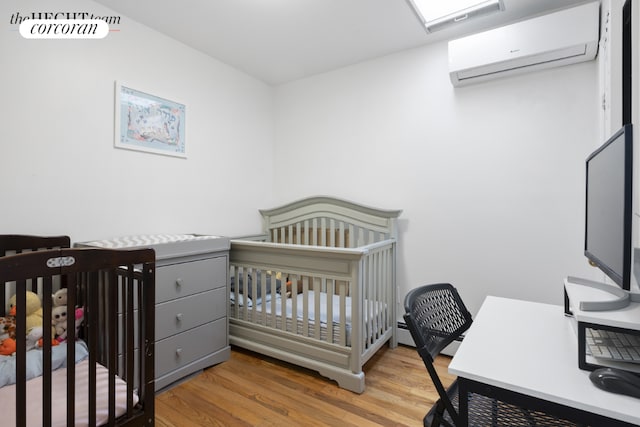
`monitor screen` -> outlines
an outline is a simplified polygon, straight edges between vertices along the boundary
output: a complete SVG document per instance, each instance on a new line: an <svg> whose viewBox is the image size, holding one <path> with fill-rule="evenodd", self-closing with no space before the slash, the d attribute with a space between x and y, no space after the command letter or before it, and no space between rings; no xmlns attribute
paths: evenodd
<svg viewBox="0 0 640 427"><path fill-rule="evenodd" d="M633 162L631 126L630 123L618 131L598 149L586 159L586 205L585 228L585 255L591 263L599 268L614 282L626 290L630 289L631 268L632 206L632 170Z"/></svg>

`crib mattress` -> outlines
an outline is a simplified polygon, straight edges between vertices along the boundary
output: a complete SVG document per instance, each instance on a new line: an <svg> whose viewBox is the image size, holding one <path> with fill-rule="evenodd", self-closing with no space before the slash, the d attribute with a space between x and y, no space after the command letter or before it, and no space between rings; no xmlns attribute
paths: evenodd
<svg viewBox="0 0 640 427"><path fill-rule="evenodd" d="M87 359L76 364L75 406L76 410L75 419L75 426L89 426L89 407L88 403L89 385L89 363ZM66 368L59 368L52 373L52 426L66 427ZM42 376L27 381L27 426L41 426L42 420ZM108 370L99 363L96 367L96 379L97 383L96 390L96 420L98 425L104 425L108 420ZM16 425L15 412L15 385L11 385L0 388L0 412L2 416L2 425ZM126 410L126 383L116 376L116 416L122 416ZM134 402L139 401L134 393Z"/></svg>
<svg viewBox="0 0 640 427"><path fill-rule="evenodd" d="M327 340L328 326L327 293L319 292L320 300L318 316L316 316L315 292L311 290L308 294L307 330L305 332L304 315L304 294L300 293L290 298L284 298L279 294L264 301L256 301L259 303L247 307L247 317L245 318L244 307L238 307L239 312L236 318L258 324L282 330L283 310L285 322L284 329L289 332L293 332L300 335L316 337L316 318L319 319L319 328L320 340L340 344L345 342L341 338L340 315L340 297L333 294L332 303L332 328L333 332L331 340ZM346 330L346 345L350 345L351 315L351 297L346 297L345 306ZM296 298L296 327L294 332L293 311L293 298ZM270 315L273 311L275 316Z"/></svg>
<svg viewBox="0 0 640 427"><path fill-rule="evenodd" d="M271 300L261 301L255 305L255 312L252 306L247 307L247 316L245 320L244 307L238 307L239 311L237 318L253 323L288 331L300 335L313 337L322 341L349 346L351 345L351 325L352 319L351 310L352 302L350 297L345 297L344 304L344 316L345 320L344 329L347 336L342 340L342 327L340 323L340 296L332 294L331 303L331 316L328 307L328 294L324 292L315 292L311 289L308 293L307 329L305 327L304 294L300 293L290 298L283 298L278 294L274 297L275 303ZM378 315L371 315L367 309L369 302L365 299L363 326L367 329L364 334L369 337L369 331L376 329L380 315L386 313L386 306L378 307ZM293 319L294 305L294 297L296 301L295 332ZM316 294L319 295L319 310L316 314ZM285 326L282 325L284 312ZM331 328L329 328L329 321L331 317ZM317 329L316 326L317 318L319 321ZM330 340L327 334L331 334ZM270 315L273 311L275 316Z"/></svg>

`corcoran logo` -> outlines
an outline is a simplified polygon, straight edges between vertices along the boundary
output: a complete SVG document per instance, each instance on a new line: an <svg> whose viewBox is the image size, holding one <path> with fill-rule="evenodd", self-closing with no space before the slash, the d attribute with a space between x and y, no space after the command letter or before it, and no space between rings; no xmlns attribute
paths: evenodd
<svg viewBox="0 0 640 427"><path fill-rule="evenodd" d="M120 16L97 16L91 13L85 12L33 12L30 14L21 14L18 12L11 16L10 24L19 24L19 32L22 37L30 39L100 39L106 37L110 31L119 31L110 29L110 25L120 23Z"/></svg>
<svg viewBox="0 0 640 427"><path fill-rule="evenodd" d="M22 37L32 39L97 39L104 38L109 32L109 26L105 21L93 19L94 20L41 20L40 19L23 21L19 27L19 31Z"/></svg>

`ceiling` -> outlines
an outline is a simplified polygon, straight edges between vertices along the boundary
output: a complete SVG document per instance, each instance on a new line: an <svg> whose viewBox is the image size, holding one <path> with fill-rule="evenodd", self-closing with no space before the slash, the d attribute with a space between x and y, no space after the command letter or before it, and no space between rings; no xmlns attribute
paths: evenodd
<svg viewBox="0 0 640 427"><path fill-rule="evenodd" d="M143 24L272 85L276 85L433 42L454 38L584 2L586 0L504 0L505 11L460 24L428 35L405 0L134 0L95 0L120 14Z"/></svg>

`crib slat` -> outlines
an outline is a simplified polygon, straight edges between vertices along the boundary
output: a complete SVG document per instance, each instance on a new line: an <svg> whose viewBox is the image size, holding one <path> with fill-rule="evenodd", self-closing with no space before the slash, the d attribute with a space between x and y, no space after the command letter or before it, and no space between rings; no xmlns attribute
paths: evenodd
<svg viewBox="0 0 640 427"><path fill-rule="evenodd" d="M275 298L276 292L275 294L276 284L274 280L272 283L271 281L271 292L273 292L270 303L271 303L271 313L269 316L269 323L272 328L275 329L278 327L277 318L278 320L278 314L276 308L276 306L277 298Z"/></svg>
<svg viewBox="0 0 640 427"><path fill-rule="evenodd" d="M376 340L380 332L378 328L379 324L378 322L379 318L378 306L377 277L375 274L377 268L376 261L376 253L370 254L370 259L368 267L368 273L370 285L370 293L369 308L370 312L369 323L369 329L368 340L365 348L369 348Z"/></svg>
<svg viewBox="0 0 640 427"><path fill-rule="evenodd" d="M242 297L242 302L243 302L241 310L245 319L250 319L251 313L253 306L252 300L249 298L250 292L253 292L253 288L257 279L257 270L252 267L248 267L244 266L243 268ZM279 240L283 237L279 234Z"/></svg>
<svg viewBox="0 0 640 427"><path fill-rule="evenodd" d="M329 239L329 246L332 247L336 247L336 237L335 232L336 230L335 225L335 221L332 217L329 222L329 234L330 232Z"/></svg>
<svg viewBox="0 0 640 427"><path fill-rule="evenodd" d="M343 346L347 346L347 339L346 308L346 299L347 293L346 284L341 283L339 293L339 305L340 309L339 322L340 331L339 344ZM354 314L352 311L352 316Z"/></svg>
<svg viewBox="0 0 640 427"><path fill-rule="evenodd" d="M117 361L115 352L109 352L108 359L108 368L109 372L108 379L109 400L108 404L109 418L109 425L114 425L115 415L115 381ZM119 335L117 310L113 309L109 311L111 330L109 334L109 348L117 348ZM117 282L116 271L110 271L109 278L109 301L117 301L118 295L118 287L113 285Z"/></svg>
<svg viewBox="0 0 640 427"><path fill-rule="evenodd" d="M247 296L250 295L252 296L252 303L250 307L248 307L247 315L254 319L256 318L257 295L258 279L258 272L256 269L252 269L251 274L251 284L250 291L246 281L244 285L245 295L245 305L249 305ZM260 272L260 278L264 277L264 272ZM284 234L280 237L283 238ZM250 310L251 314L248 314Z"/></svg>
<svg viewBox="0 0 640 427"><path fill-rule="evenodd" d="M75 308L77 287L77 277L74 275L70 275L67 280L68 291L67 296L67 338L66 342L67 348L67 374L67 426L71 427L75 425L75 346L72 344L75 340L75 332L74 327L75 323L75 319L72 314Z"/></svg>
<svg viewBox="0 0 640 427"><path fill-rule="evenodd" d="M260 281L260 285L263 291L266 289L269 293L269 295L275 295L276 283L272 281L267 286L267 277L265 274L263 278L261 275ZM263 325L267 325L269 321L267 314L267 310L268 304L264 303L260 305L260 320ZM265 297L263 297L262 301L266 301ZM261 295L266 295L266 293L262 293Z"/></svg>
<svg viewBox="0 0 640 427"><path fill-rule="evenodd" d="M319 228L320 240L319 245L322 246L326 247L327 245L327 233L326 218L322 217L324 218L320 218L320 224Z"/></svg>
<svg viewBox="0 0 640 427"><path fill-rule="evenodd" d="M371 327L372 333L369 339L369 347L373 344L380 335L382 330L382 326L380 323L380 299L382 296L380 293L380 283L379 278L380 262L379 264L380 256L380 252L375 252L371 254L371 268L370 277L373 294L371 300L371 322Z"/></svg>
<svg viewBox="0 0 640 427"><path fill-rule="evenodd" d="M135 271L133 265L129 265L127 269L127 276L125 284L126 293L124 291L126 309L124 313L125 327L126 351L124 352L126 365L124 374L124 378L127 384L126 396L127 404L127 412L130 417L133 412L133 383L134 361L133 352L135 348L134 335L134 294L135 280L134 275Z"/></svg>
<svg viewBox="0 0 640 427"><path fill-rule="evenodd" d="M22 427L26 426L26 332L26 314L25 310L18 310L16 314L16 407L16 418L18 426ZM16 283L16 307L26 307L26 281L21 281Z"/></svg>
<svg viewBox="0 0 640 427"><path fill-rule="evenodd" d="M84 313L88 336L97 338L88 340L89 358L89 372L88 376L89 388L88 402L90 415L89 422L95 423L95 416L91 416L96 412L96 395L95 391L97 386L96 372L95 367L97 362L100 343L99 341L104 341L104 334L98 333L102 328L106 328L108 324L105 315L99 316L96 314L105 312L104 308L104 301L107 301L107 296L101 291L106 289L105 283L108 279L105 272L97 272L89 277L86 290L87 296L87 305ZM98 305L102 301L103 307Z"/></svg>
<svg viewBox="0 0 640 427"><path fill-rule="evenodd" d="M42 378L43 390L42 388L43 427L51 427L51 416L52 406L50 397L52 394L52 381L51 377L52 369L52 363L51 356L52 350L51 346L52 340L51 320L52 298L42 298L43 320L43 345L42 349L43 365L43 373ZM42 294L47 296L52 294L52 281L51 277L45 277L42 282Z"/></svg>
<svg viewBox="0 0 640 427"><path fill-rule="evenodd" d="M375 288L375 304L374 308L376 325L375 326L376 334L372 342L372 344L383 334L385 329L384 316L384 307L385 295L382 286L382 273L384 265L383 264L383 252L374 252L373 255L374 262L372 273L375 278L374 284Z"/></svg>
<svg viewBox="0 0 640 427"><path fill-rule="evenodd" d="M287 291L290 291L291 304L292 308L291 325L291 331L295 333L298 329L298 320L296 314L298 309L297 292L297 277L287 275L287 279L288 278L284 284L284 289L281 288L281 297L284 301L283 306L286 306L287 302ZM286 311L282 316L282 321L286 323ZM291 283L291 287L289 289L288 285L289 281ZM283 275L284 278L284 272Z"/></svg>
<svg viewBox="0 0 640 427"><path fill-rule="evenodd" d="M322 314L321 305L321 291L326 289L326 278L321 278L321 290L314 290L314 311L315 315L314 324L314 335L315 339L320 340L321 338L321 312ZM326 304L330 306L329 296L327 296ZM329 323L333 320L328 317L327 322Z"/></svg>
<svg viewBox="0 0 640 427"><path fill-rule="evenodd" d="M145 318L147 314L146 305L144 301L143 287L139 282L136 287L136 292L139 309L137 311L137 316L134 316L135 321L139 324L144 324ZM134 385L137 384L144 384L144 369L146 368L141 366L137 371L136 374L137 381L134 381ZM145 340L145 334L140 333L138 337L137 344L137 349L146 349ZM131 352L131 357L135 358L135 353L135 349ZM135 359L134 360L134 370L135 368ZM133 412L133 405L131 409ZM134 338L135 336L135 330L134 332ZM154 321L155 324L155 318Z"/></svg>
<svg viewBox="0 0 640 427"><path fill-rule="evenodd" d="M330 343L334 341L334 333L333 310L333 298L335 294L335 287L336 281L331 279L328 283L326 291L327 293L327 336L326 340ZM329 302L329 298L331 298L331 302Z"/></svg>
<svg viewBox="0 0 640 427"><path fill-rule="evenodd" d="M262 305L257 304L257 299L252 302L252 319L258 319L257 315L260 315L261 319L264 325L265 319L264 310L261 309L261 312L259 313L257 311L260 306L260 309ZM265 274L260 274L260 280L257 286L260 290L260 294L263 299L266 295L267 291L267 279ZM254 296L258 294L253 293Z"/></svg>
<svg viewBox="0 0 640 427"><path fill-rule="evenodd" d="M363 349L368 348L369 338L371 334L371 327L369 326L372 322L371 301L371 297L370 292L371 288L370 277L370 256L364 258L362 265L363 265L362 271L363 279L362 279L364 286L361 292L361 298L363 302L362 307L362 311L361 326L362 330L361 335L361 345L363 345Z"/></svg>
<svg viewBox="0 0 640 427"><path fill-rule="evenodd" d="M243 302L244 300L243 308L243 312L245 319L249 319L251 306L248 297L249 293L248 288L249 290L249 281L254 282L255 270L247 268L244 282L243 283Z"/></svg>
<svg viewBox="0 0 640 427"><path fill-rule="evenodd" d="M388 283L392 282L391 281L391 276L389 272L389 260L388 251L384 251L381 255L382 260L381 262L382 266L380 274L380 277ZM381 290L385 303L387 306L392 303L389 292L385 292L385 288L381 282ZM391 326L390 321L389 310L384 310L383 324L385 329Z"/></svg>

